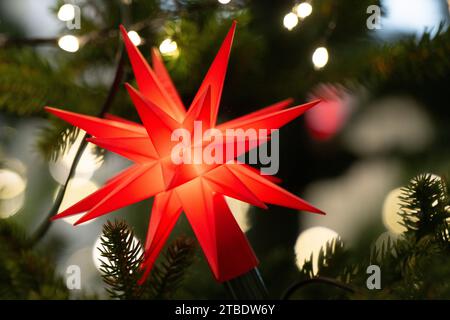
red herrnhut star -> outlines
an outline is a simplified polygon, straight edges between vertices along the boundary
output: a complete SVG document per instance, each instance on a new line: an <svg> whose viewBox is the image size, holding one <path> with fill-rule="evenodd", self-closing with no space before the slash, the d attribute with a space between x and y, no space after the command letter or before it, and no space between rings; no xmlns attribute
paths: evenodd
<svg viewBox="0 0 450 320"><path fill-rule="evenodd" d="M270 132L293 120L318 103L318 101L289 108L291 101L286 100L216 126L217 115L231 47L236 25L234 22L204 79L190 107L186 110L163 64L159 53L154 49L152 53L153 70L129 38L125 29L121 27L122 35L140 91L127 84L125 85L142 121L143 125L110 115L103 119L47 107L47 111L84 130L92 136L89 141L101 147L121 155L134 162L132 166L113 177L103 187L54 217L56 219L86 212L74 225L88 221L123 207L151 197L154 199L145 246L144 273L141 282L145 281L181 213L184 212L197 238L215 277L219 281L226 281L243 274L257 266L258 261L246 238L234 218L225 200L225 195L265 209L268 203L318 213L323 213L308 203L278 186L279 180L272 176L263 175L256 169L235 159L240 154L224 155L221 163L174 163L170 154L177 142L170 138L175 129L182 128L193 132L196 121L201 121L204 129L215 128L226 135L227 129L266 129L268 133L267 139L259 139L257 145L270 139ZM194 141L192 148L199 147L198 141ZM251 143L247 143L244 152L248 151ZM230 142L220 142L225 145Z"/></svg>

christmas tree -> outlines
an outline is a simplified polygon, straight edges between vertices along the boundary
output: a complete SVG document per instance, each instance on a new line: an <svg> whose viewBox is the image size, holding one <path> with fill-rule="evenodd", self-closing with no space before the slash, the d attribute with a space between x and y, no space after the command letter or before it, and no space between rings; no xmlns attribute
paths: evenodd
<svg viewBox="0 0 450 320"><path fill-rule="evenodd" d="M446 104L446 85L450 72L449 53L448 6L446 1L412 1L400 6L393 1L313 0L309 1L191 0L85 0L37 2L23 0L0 2L0 298L5 299L218 299L222 298L324 299L450 299L449 188L447 181L449 154L449 113ZM144 163L143 157L153 159L169 146L158 130L176 121L188 127L186 119L202 120L210 126L280 129L278 150L270 143L275 175L261 175L268 163L245 164L245 174L226 162L218 170L230 170L212 177L214 167L195 174L206 178L212 184L190 187L188 194L176 209L179 218L146 232L150 217L168 215L177 202L138 196L153 189L166 192L186 185L194 178L189 169L180 169L178 180L160 190L154 175L137 189L119 191L114 202L103 193L90 206L65 215L66 210L100 190L133 162ZM124 140L116 140L45 112L45 105L96 118L102 123L127 132L127 139L150 138L151 143L135 142L132 149ZM235 219L250 244L242 259L236 259L239 251L221 255L235 244L217 244L208 250L207 227L192 221L198 210L215 213L211 238L223 243ZM197 190L212 192L212 206L204 195L205 211L185 205ZM101 201L111 207L109 215L84 215ZM245 274L238 266L248 257L247 271L258 263L258 269ZM112 203L134 196L137 200L116 208ZM257 190L255 179L272 189ZM224 209L233 213L234 219L223 219ZM158 117L141 114L148 106ZM244 236L236 248L247 248ZM327 213L314 216L302 210ZM265 118L263 124L248 123ZM273 200L279 194L289 198ZM220 276L234 273L232 279ZM81 217L83 224L73 226Z"/></svg>

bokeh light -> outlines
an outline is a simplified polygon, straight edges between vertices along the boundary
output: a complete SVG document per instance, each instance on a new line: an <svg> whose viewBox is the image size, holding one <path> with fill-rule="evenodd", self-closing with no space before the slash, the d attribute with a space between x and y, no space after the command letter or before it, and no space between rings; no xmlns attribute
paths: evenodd
<svg viewBox="0 0 450 320"><path fill-rule="evenodd" d="M299 269L302 269L305 263L310 259L312 254L313 268L313 273L316 275L318 272L318 260L320 251L325 248L327 243L331 242L338 239L339 237L338 233L328 228L324 227L314 227L306 230L301 233L297 240L294 248L296 256L296 263Z"/></svg>
<svg viewBox="0 0 450 320"><path fill-rule="evenodd" d="M232 213L238 224L243 232L247 232L251 227L249 216L249 210L251 206L247 203L233 198L227 197L225 197L227 203Z"/></svg>
<svg viewBox="0 0 450 320"><path fill-rule="evenodd" d="M297 15L291 12L291 13L286 14L283 19L283 24L286 29L291 30L298 24L298 19Z"/></svg>
<svg viewBox="0 0 450 320"><path fill-rule="evenodd" d="M173 57L178 55L179 54L178 47L177 43L171 39L169 38L168 38L164 40L160 43L159 50L163 56L171 56Z"/></svg>
<svg viewBox="0 0 450 320"><path fill-rule="evenodd" d="M80 45L79 41L77 37L72 35L65 35L58 39L58 45L62 50L73 53L78 51L80 46Z"/></svg>
<svg viewBox="0 0 450 320"><path fill-rule="evenodd" d="M324 47L318 47L314 52L312 57L312 61L314 65L315 69L320 69L324 67L325 67L328 62L329 58L328 50Z"/></svg>
<svg viewBox="0 0 450 320"><path fill-rule="evenodd" d="M139 46L142 42L142 40L138 33L135 31L132 30L128 32L128 35L131 41L135 46Z"/></svg>
<svg viewBox="0 0 450 320"><path fill-rule="evenodd" d="M85 132L80 130L73 144L67 141L66 151L55 160L57 161L49 161L49 167L50 173L55 180L61 184L64 184L69 172L79 146L84 136ZM100 168L103 162L103 158L97 155L93 144L89 143L88 144L78 164L74 179L75 178L82 178L88 180L92 177L95 171Z"/></svg>
<svg viewBox="0 0 450 320"><path fill-rule="evenodd" d="M383 205L382 216L383 223L388 230L393 233L397 234L401 234L406 231L406 227L402 223L402 217L400 214L400 210L401 206L400 201L400 197L402 194L401 188L397 188L388 193Z"/></svg>
<svg viewBox="0 0 450 320"><path fill-rule="evenodd" d="M26 180L20 175L18 173L8 169L0 169L0 218L4 219L12 216L16 214L22 207L24 203L24 192L26 188Z"/></svg>
<svg viewBox="0 0 450 320"><path fill-rule="evenodd" d="M303 19L311 15L313 9L310 3L304 2L302 3L300 3L296 8L296 10L297 16Z"/></svg>
<svg viewBox="0 0 450 320"><path fill-rule="evenodd" d="M103 250L102 241L101 242L101 237L98 237L92 249L92 258L95 266L100 273L102 272L101 269L102 261L107 264L108 264L115 263L110 261L107 258L103 257L100 250ZM133 245L134 245L140 242L139 241L135 236L133 239ZM141 248L138 255L139 257L142 253L143 255L143 250Z"/></svg>
<svg viewBox="0 0 450 320"><path fill-rule="evenodd" d="M59 20L64 21L70 21L74 19L75 17L75 9L73 5L69 4L65 4L60 7L60 8L57 15Z"/></svg>
<svg viewBox="0 0 450 320"><path fill-rule="evenodd" d="M59 213L67 209L76 203L97 190L98 186L93 181L81 178L75 178L70 181L68 185L62 202L60 206ZM81 213L74 215L61 219L64 221L72 225L85 213ZM90 220L82 224L88 224L94 220ZM56 198L58 192L58 188L55 193L54 198Z"/></svg>

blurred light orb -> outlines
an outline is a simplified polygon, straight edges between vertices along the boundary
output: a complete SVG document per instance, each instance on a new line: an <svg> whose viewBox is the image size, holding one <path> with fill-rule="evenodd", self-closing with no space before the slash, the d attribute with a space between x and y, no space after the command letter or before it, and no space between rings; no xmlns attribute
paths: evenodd
<svg viewBox="0 0 450 320"><path fill-rule="evenodd" d="M320 99L320 103L310 110L305 115L305 123L312 137L318 140L327 140L333 137L343 129L350 115L352 107L352 96L343 88L329 84L321 84L310 94L309 101Z"/></svg>
<svg viewBox="0 0 450 320"><path fill-rule="evenodd" d="M138 33L135 31L132 30L128 32L128 35L131 41L135 46L139 46L142 42L142 40Z"/></svg>
<svg viewBox="0 0 450 320"><path fill-rule="evenodd" d="M298 17L303 19L311 15L313 9L310 3L304 2L302 3L301 3L297 6L296 11Z"/></svg>
<svg viewBox="0 0 450 320"><path fill-rule="evenodd" d="M383 206L382 213L382 217L383 223L387 229L391 232L395 234L401 234L406 231L406 227L401 224L403 220L400 214L400 197L402 194L401 188L396 188L390 192L385 199Z"/></svg>
<svg viewBox="0 0 450 320"><path fill-rule="evenodd" d="M227 4L231 2L231 0L218 0L219 3L223 4Z"/></svg>
<svg viewBox="0 0 450 320"><path fill-rule="evenodd" d="M178 55L178 47L176 42L169 38L168 38L164 40L160 43L159 50L160 51L162 55L169 56L174 56Z"/></svg>
<svg viewBox="0 0 450 320"><path fill-rule="evenodd" d="M73 5L69 4L65 4L61 6L57 14L58 19L62 21L70 21L74 19L75 17L75 9Z"/></svg>
<svg viewBox="0 0 450 320"><path fill-rule="evenodd" d="M61 155L54 161L49 161L49 167L50 173L55 180L61 184L64 184L69 172L79 146L83 139L85 132L80 130L73 144L68 141L65 149L65 153ZM95 146L89 142L78 164L74 178L82 178L88 180L92 177L95 171L100 168L103 162L103 158L98 156L95 151Z"/></svg>
<svg viewBox="0 0 450 320"><path fill-rule="evenodd" d="M100 250L103 250L102 241L101 242L101 237L102 236L98 237L92 249L92 258L95 266L100 273L102 273L101 269L102 261L108 265L112 263L108 258L103 257ZM135 236L133 239L133 245L134 245L140 242L139 241ZM138 257L139 256L143 254L142 246L139 251Z"/></svg>
<svg viewBox="0 0 450 320"><path fill-rule="evenodd" d="M298 25L298 16L295 14L291 12L292 13L289 13L284 16L283 23L284 27L290 31L291 30Z"/></svg>
<svg viewBox="0 0 450 320"><path fill-rule="evenodd" d="M348 123L348 128L343 136L345 144L353 151L361 155L368 156L379 155L394 152L416 153L424 150L432 143L436 136L436 127L426 110L431 107L419 103L416 99L409 96L390 96L376 100L366 107L363 112L358 113L352 121Z"/></svg>
<svg viewBox="0 0 450 320"><path fill-rule="evenodd" d="M239 226L243 232L247 232L251 227L248 214L249 214L250 204L233 198L228 197L224 197L231 211Z"/></svg>
<svg viewBox="0 0 450 320"><path fill-rule="evenodd" d="M72 35L65 35L58 40L58 45L62 50L73 53L78 51L80 46L78 38Z"/></svg>
<svg viewBox="0 0 450 320"><path fill-rule="evenodd" d="M62 202L58 213L60 213L67 209L81 200L92 193L98 190L98 185L93 182L93 181L80 178L75 178L70 181L68 185ZM78 213L80 214L72 215L62 219L64 221L69 224L73 225L77 220L79 220L84 213ZM90 223L94 220L90 220L83 223L83 225ZM54 199L56 199L58 192L58 188L54 195Z"/></svg>
<svg viewBox="0 0 450 320"><path fill-rule="evenodd" d="M324 67L325 67L328 62L329 58L328 50L324 47L318 47L314 52L312 57L312 61L314 65L315 69L320 69Z"/></svg>
<svg viewBox="0 0 450 320"><path fill-rule="evenodd" d="M14 215L23 207L24 201L24 192L26 188L26 181L17 173L8 169L0 169L0 219L5 219L10 217Z"/></svg>
<svg viewBox="0 0 450 320"><path fill-rule="evenodd" d="M301 270L304 266L306 262L310 259L312 254L313 268L313 272L316 276L318 272L318 260L320 251L322 248L325 249L327 243L340 238L339 237L338 233L328 228L318 226L320 227L313 227L306 230L301 233L297 240L294 248L296 256L296 261L297 267Z"/></svg>
<svg viewBox="0 0 450 320"><path fill-rule="evenodd" d="M13 198L20 194L24 191L26 187L26 183L22 177L17 173L7 169L0 169L0 198L1 200Z"/></svg>

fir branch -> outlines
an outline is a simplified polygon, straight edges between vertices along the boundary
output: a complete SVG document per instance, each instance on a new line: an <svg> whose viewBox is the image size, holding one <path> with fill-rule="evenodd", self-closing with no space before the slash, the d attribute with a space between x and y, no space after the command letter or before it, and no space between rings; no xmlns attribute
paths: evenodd
<svg viewBox="0 0 450 320"><path fill-rule="evenodd" d="M70 181L75 174L79 162L88 143L86 139L90 136L86 133L81 142L73 161L67 178L64 184L60 187L55 201L47 217L31 239L33 245L38 242L47 232L50 226L50 219L58 213L61 204ZM122 49L120 55L118 64L116 69L115 76L107 97L98 114L98 117L103 117L110 109L118 91L120 83L124 75L125 52L123 48Z"/></svg>
<svg viewBox="0 0 450 320"><path fill-rule="evenodd" d="M0 299L69 299L69 292L62 278L56 274L54 262L48 257L39 252L35 252L28 247L28 243L22 230L7 220L0 220Z"/></svg>
<svg viewBox="0 0 450 320"><path fill-rule="evenodd" d="M146 285L150 290L151 294L154 299L166 299L171 298L179 287L185 276L187 268L194 262L196 247L196 243L194 239L184 236L180 236L171 243L164 254L164 260L158 265L154 266L150 277Z"/></svg>
<svg viewBox="0 0 450 320"><path fill-rule="evenodd" d="M136 299L140 298L142 289L138 284L138 280L140 276L139 268L143 259L143 251L140 242L135 240L134 233L124 221L116 221L112 223L108 221L103 227L103 233L101 239L101 247L99 250L103 259L100 259L102 276L103 280L108 287L106 290L110 294L111 298L126 299Z"/></svg>
<svg viewBox="0 0 450 320"><path fill-rule="evenodd" d="M401 205L401 209L400 213L403 219L403 223L407 229L406 235L413 237L418 241L425 236L430 235L434 235L436 239L444 243L448 244L448 225L447 221L450 217L450 213L448 212L449 200L448 189L445 182L442 178L434 176L430 174L424 174L416 177L406 186L402 188Z"/></svg>
<svg viewBox="0 0 450 320"><path fill-rule="evenodd" d="M104 226L102 235L100 252L102 258L100 259L103 282L108 286L107 291L113 299L166 299L172 297L179 287L185 276L187 270L194 260L196 244L192 238L181 236L173 241L169 246L163 256L163 260L159 264L154 266L150 277L146 283L139 285L138 280L142 277L142 272L140 267L144 258L142 245L134 237L134 233L125 221L116 221L112 223L108 221Z"/></svg>

